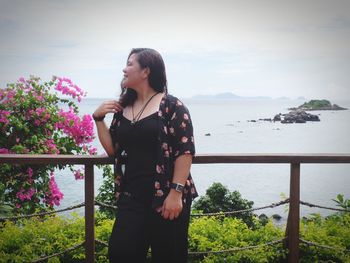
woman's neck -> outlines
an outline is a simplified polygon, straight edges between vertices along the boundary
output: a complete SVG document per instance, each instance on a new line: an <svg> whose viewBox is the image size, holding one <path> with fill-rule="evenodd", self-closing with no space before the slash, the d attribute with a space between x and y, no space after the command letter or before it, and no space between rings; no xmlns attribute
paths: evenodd
<svg viewBox="0 0 350 263"><path fill-rule="evenodd" d="M150 97L157 93L158 92L153 89L154 88L148 87L149 88L141 89L136 91L137 93L137 97L136 101L137 101L142 104L146 102Z"/></svg>

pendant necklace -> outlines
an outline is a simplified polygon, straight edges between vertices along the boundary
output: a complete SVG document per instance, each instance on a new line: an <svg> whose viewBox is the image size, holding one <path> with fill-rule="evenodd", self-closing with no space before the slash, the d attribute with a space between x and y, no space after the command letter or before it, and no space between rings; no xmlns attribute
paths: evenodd
<svg viewBox="0 0 350 263"><path fill-rule="evenodd" d="M149 103L153 98L153 97L159 93L158 91L157 93L156 93L150 97L150 98L141 109L136 115L137 116L134 116L134 112L133 105L132 106L132 115L133 117L131 123L133 125L137 122L138 122L143 112Z"/></svg>

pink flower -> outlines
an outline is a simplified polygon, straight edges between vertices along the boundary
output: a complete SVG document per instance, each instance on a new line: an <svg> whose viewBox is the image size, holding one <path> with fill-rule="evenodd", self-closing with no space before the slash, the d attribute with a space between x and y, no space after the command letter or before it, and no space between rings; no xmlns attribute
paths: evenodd
<svg viewBox="0 0 350 263"><path fill-rule="evenodd" d="M116 185L120 186L121 182L121 177L122 176L118 175L115 177L115 181Z"/></svg>
<svg viewBox="0 0 350 263"><path fill-rule="evenodd" d="M79 169L75 171L74 174L76 180L83 179L84 179L84 175L81 171L80 169Z"/></svg>
<svg viewBox="0 0 350 263"><path fill-rule="evenodd" d="M8 90L7 94L7 98L10 99L12 99L15 95L15 91L10 89L11 90Z"/></svg>
<svg viewBox="0 0 350 263"><path fill-rule="evenodd" d="M188 140L188 138L184 136L181 138L181 142L184 143L186 143Z"/></svg>
<svg viewBox="0 0 350 263"><path fill-rule="evenodd" d="M10 115L10 111L2 110L0 110L0 123L3 122L1 123L9 124L9 121L7 117Z"/></svg>
<svg viewBox="0 0 350 263"><path fill-rule="evenodd" d="M90 155L94 155L97 154L97 148L95 147L90 147L88 150L88 151Z"/></svg>
<svg viewBox="0 0 350 263"><path fill-rule="evenodd" d="M187 115L186 112L183 116L184 119L187 120L189 119L188 113Z"/></svg>
<svg viewBox="0 0 350 263"><path fill-rule="evenodd" d="M156 190L160 189L160 184L157 180L155 183L155 189L158 189Z"/></svg>
<svg viewBox="0 0 350 263"><path fill-rule="evenodd" d="M11 153L8 149L4 148L0 148L0 154L7 154Z"/></svg>
<svg viewBox="0 0 350 263"><path fill-rule="evenodd" d="M71 80L67 78L65 78L55 77L54 81L58 80L58 82L55 88L55 90L60 91L62 94L70 96L73 98L77 98L77 99L80 103L82 95L83 96L86 96L86 92L85 94L77 85L73 84Z"/></svg>
<svg viewBox="0 0 350 263"><path fill-rule="evenodd" d="M47 148L47 153L54 154L59 154L59 150L58 150L56 145L52 139L47 139L49 140L46 140L45 144Z"/></svg>
<svg viewBox="0 0 350 263"><path fill-rule="evenodd" d="M22 187L21 189L16 195L16 197L20 199L22 202L26 200L31 200L31 199L35 192L35 189L34 188L30 188L25 194L25 191Z"/></svg>
<svg viewBox="0 0 350 263"><path fill-rule="evenodd" d="M159 165L156 165L156 169L157 173L162 173L163 171L163 167Z"/></svg>
<svg viewBox="0 0 350 263"><path fill-rule="evenodd" d="M59 111L58 115L64 119L60 122L55 124L55 128L58 130L63 130L68 136L72 136L77 144L79 145L90 142L94 139L94 135L92 118L89 114L84 115L82 119L75 115L74 111L71 107L70 110L66 112L62 110Z"/></svg>
<svg viewBox="0 0 350 263"><path fill-rule="evenodd" d="M162 149L167 150L168 148L168 144L167 143L163 143L162 145Z"/></svg>
<svg viewBox="0 0 350 263"><path fill-rule="evenodd" d="M159 197L164 195L163 191L161 190L157 190L156 192L156 196L158 196Z"/></svg>
<svg viewBox="0 0 350 263"><path fill-rule="evenodd" d="M29 178L31 178L33 174L33 172L32 168L29 167L27 170L27 171Z"/></svg>
<svg viewBox="0 0 350 263"><path fill-rule="evenodd" d="M55 181L54 173L52 171L51 173L49 183L49 192L44 193L46 194L45 200L46 198L46 203L50 205L52 208L55 204L56 206L60 205L60 201L63 197L64 196L62 192L59 189Z"/></svg>

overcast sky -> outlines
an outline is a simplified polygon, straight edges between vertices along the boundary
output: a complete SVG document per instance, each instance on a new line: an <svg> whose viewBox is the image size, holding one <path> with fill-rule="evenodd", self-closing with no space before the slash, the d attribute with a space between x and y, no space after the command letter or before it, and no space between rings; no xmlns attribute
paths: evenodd
<svg viewBox="0 0 350 263"><path fill-rule="evenodd" d="M291 1L275 0L240 1L202 0L196 1L164 0L84 1L80 0L68 1L33 1L0 0L0 87L5 87L6 83L13 82L21 76L27 77L32 74L48 80L53 75L69 77L82 88L88 92L88 97L113 97L119 94L119 84L122 78L122 70L132 47L150 47L159 51L165 60L170 93L182 98L200 94L210 94L229 92L242 96L297 97L339 99L350 98L350 1L329 0Z"/></svg>

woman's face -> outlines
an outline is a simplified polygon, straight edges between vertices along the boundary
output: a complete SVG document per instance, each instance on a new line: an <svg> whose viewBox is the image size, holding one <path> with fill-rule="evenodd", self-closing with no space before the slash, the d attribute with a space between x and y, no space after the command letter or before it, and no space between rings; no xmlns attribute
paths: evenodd
<svg viewBox="0 0 350 263"><path fill-rule="evenodd" d="M124 76L122 83L123 86L126 87L131 88L136 87L142 82L146 80L148 76L147 71L149 69L141 69L139 62L138 64L137 56L136 54L132 54L129 58L126 66L123 70Z"/></svg>

